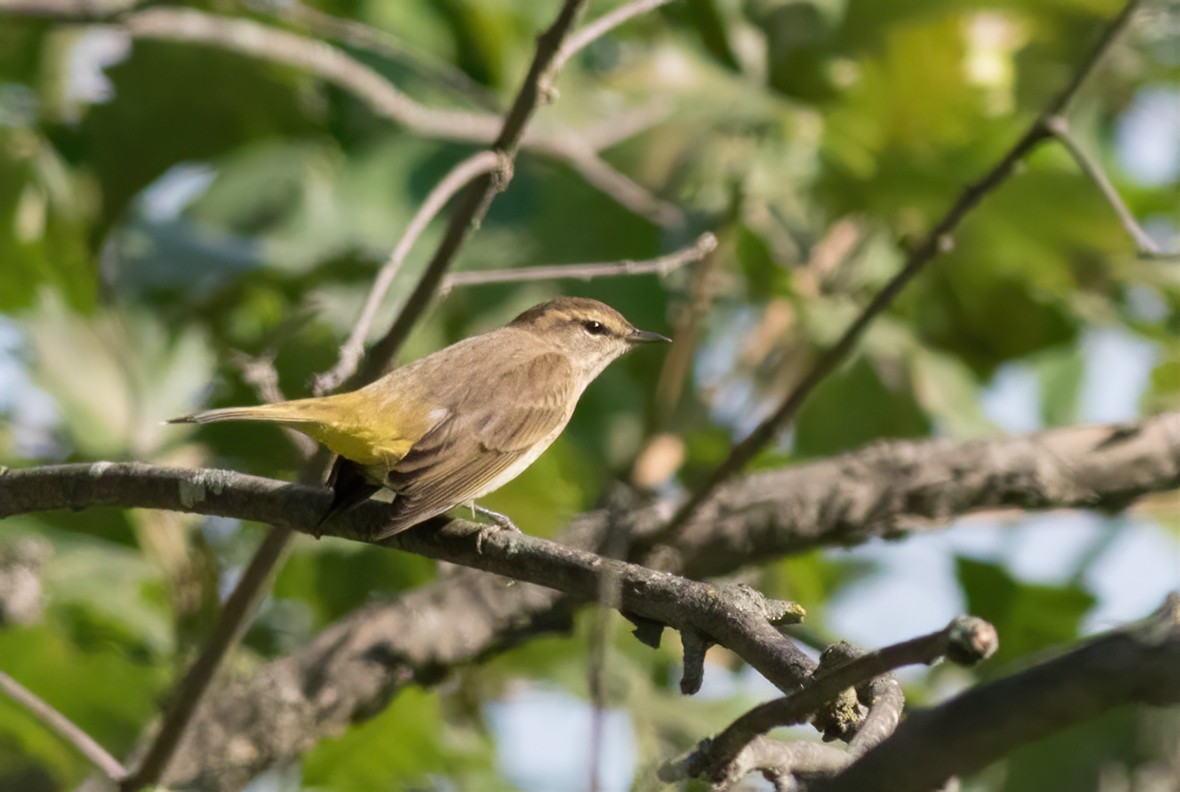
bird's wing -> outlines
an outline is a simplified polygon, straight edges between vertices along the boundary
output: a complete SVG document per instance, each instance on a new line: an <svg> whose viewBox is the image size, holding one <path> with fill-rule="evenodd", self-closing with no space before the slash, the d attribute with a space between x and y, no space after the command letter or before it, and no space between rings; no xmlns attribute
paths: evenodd
<svg viewBox="0 0 1180 792"><path fill-rule="evenodd" d="M471 384L456 395L446 417L420 439L389 473L385 484L397 494L392 521L385 530L389 536L485 493L491 483L541 442L552 439L568 419L577 379L565 356L547 352L505 370L491 380Z"/></svg>

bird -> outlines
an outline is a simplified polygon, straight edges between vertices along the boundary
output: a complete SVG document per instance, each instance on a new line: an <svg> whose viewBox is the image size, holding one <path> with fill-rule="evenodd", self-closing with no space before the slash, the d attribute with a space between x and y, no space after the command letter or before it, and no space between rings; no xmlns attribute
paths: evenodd
<svg viewBox="0 0 1180 792"><path fill-rule="evenodd" d="M401 367L356 390L332 395L250 406L210 409L173 419L168 422L202 424L226 421L254 421L278 424L306 434L338 456L326 483L333 489L333 501L316 528L386 487L395 496L376 541L385 539L462 504L493 520L497 527L518 530L507 516L480 506L475 502L511 481L532 464L562 433L584 389L612 362L640 344L671 341L658 333L638 329L612 307L591 298L564 296L530 307L503 327L458 342Z"/></svg>

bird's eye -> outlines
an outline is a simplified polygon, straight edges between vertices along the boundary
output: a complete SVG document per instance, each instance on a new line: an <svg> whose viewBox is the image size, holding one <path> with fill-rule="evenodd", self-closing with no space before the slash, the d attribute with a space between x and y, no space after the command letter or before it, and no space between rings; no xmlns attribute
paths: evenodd
<svg viewBox="0 0 1180 792"><path fill-rule="evenodd" d="M603 335L607 333L607 330L603 324L597 321L589 320L582 323L585 330L592 335Z"/></svg>

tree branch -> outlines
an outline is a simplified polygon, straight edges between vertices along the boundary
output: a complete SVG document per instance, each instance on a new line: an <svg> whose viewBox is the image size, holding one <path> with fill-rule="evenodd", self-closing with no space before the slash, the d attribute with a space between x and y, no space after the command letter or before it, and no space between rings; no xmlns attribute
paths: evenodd
<svg viewBox="0 0 1180 792"><path fill-rule="evenodd" d="M911 713L894 734L838 775L808 787L809 792L927 792L954 775L979 770L1019 746L1044 737L1117 706L1131 704L1170 706L1180 704L1180 595L1172 594L1150 618L1093 640L1057 658L1008 677L976 687L935 708Z"/></svg>
<svg viewBox="0 0 1180 792"><path fill-rule="evenodd" d="M11 15L39 18L68 18L72 20L91 21L105 21L132 9L147 0L0 0L0 13Z"/></svg>
<svg viewBox="0 0 1180 792"><path fill-rule="evenodd" d="M811 367L778 407L733 448L724 461L714 469L670 519L666 528L653 539L658 543L668 543L682 530L692 513L708 500L716 488L746 466L795 416L813 390L848 358L867 329L931 260L953 246L953 234L964 219L991 193L1000 187L1027 156L1051 135L1046 121L1063 112L1132 16L1140 0L1128 0L1118 15L1105 29L1098 43L1083 61L1069 82L1003 157L977 182L964 189L951 207L909 255L904 265L874 297L832 346L819 355Z"/></svg>
<svg viewBox="0 0 1180 792"><path fill-rule="evenodd" d="M537 141L530 148L564 161L590 185L609 197L628 210L664 228L680 228L685 222L683 212L675 205L662 200L608 163L589 145L575 136L564 139Z"/></svg>
<svg viewBox="0 0 1180 792"><path fill-rule="evenodd" d="M671 568L698 577L726 573L738 559L771 558L820 546L860 544L874 536L891 538L943 525L956 517L981 510L1011 508L1026 510L1078 508L1117 512L1149 492L1169 491L1180 487L1180 413L1166 413L1133 423L1063 428L1022 436L970 441L935 440L880 443L852 453L783 470L753 474L722 488L683 530L674 550L664 551ZM647 530L631 529L636 542L649 545L654 532L648 524Z"/></svg>
<svg viewBox="0 0 1180 792"><path fill-rule="evenodd" d="M696 578L724 574L744 565L818 547L860 544L874 536L891 538L936 526L972 512L1008 508L1031 510L1079 508L1118 512L1146 495L1180 489L1180 413L1172 412L1131 423L1063 428L1022 436L966 441L944 439L882 443L826 460L747 475L726 485L683 533L679 554L669 556L670 568ZM156 508L232 517L299 528L321 514L329 496L325 488L285 483L228 471L170 469L135 463L98 462L7 470L0 475L0 518L42 510L101 506ZM621 520L627 534L641 541L658 531L674 502L661 501L612 515L605 510L589 512L574 522L580 531L597 537L609 519ZM579 546L593 545L584 536Z"/></svg>
<svg viewBox="0 0 1180 792"><path fill-rule="evenodd" d="M1119 219L1124 228L1134 241L1139 255L1145 257L1157 257L1163 254L1154 241L1138 223L1099 163L1089 155L1073 135L1068 120L1064 116L1056 115L1045 119L1045 126L1048 132L1062 144L1074 159L1085 175L1093 182Z"/></svg>
<svg viewBox="0 0 1180 792"><path fill-rule="evenodd" d="M366 103L373 112L423 136L435 139L462 142L488 142L495 138L499 120L495 115L429 107L415 101L395 87L379 73L331 45L242 18L225 17L186 8L154 7L128 15L121 20L121 25L134 37L208 45L308 71L336 85Z"/></svg>
<svg viewBox="0 0 1180 792"><path fill-rule="evenodd" d="M67 742L111 779L117 781L124 777L126 772L122 764L109 753L96 741L59 711L27 689L6 673L0 671L0 691L22 706L40 722Z"/></svg>
<svg viewBox="0 0 1180 792"><path fill-rule="evenodd" d="M493 91L471 79L463 70L450 64L432 59L418 52L390 33L350 19L334 16L295 0L244 0L244 5L254 11L306 26L318 38L331 38L353 47L371 52L404 65L424 79L460 95L494 113L501 112Z"/></svg>
<svg viewBox="0 0 1180 792"><path fill-rule="evenodd" d="M438 517L414 529L374 543L552 588L590 602L598 597L600 576L611 575L617 583L619 609L680 629L691 629L738 652L773 682L788 690L811 671L812 663L772 625L798 622L802 615L797 606L769 601L749 586L726 586L704 583L601 556L570 546L509 531L493 532L477 546L476 537L488 526ZM67 505L75 510L92 504L160 508L267 522L312 535L323 529L316 523L331 501L331 491L214 469L183 470L132 463L93 463L54 466L11 471L0 479L3 502L15 501L15 509L3 508L4 515ZM331 536L365 542L381 534L390 505L369 500L333 520Z"/></svg>
<svg viewBox="0 0 1180 792"><path fill-rule="evenodd" d="M559 590L586 602L596 599L602 577L609 577L617 586L617 608L682 631L706 636L709 641L727 646L782 689L791 689L810 674L814 664L780 632L778 625L799 622L803 613L795 604L769 601L749 586L722 586L695 581L629 563L608 559L576 548L504 530L479 541L487 526L456 520L437 519L378 543ZM98 464L57 466L58 484L65 478L74 484L70 498L77 506L79 497L124 491L123 483L131 486L136 503L206 513L258 519L258 505L284 500L284 518L268 515L266 521L311 534L317 530L316 517L329 505L330 493L323 489L291 485L224 471L208 470L187 471L134 464ZM370 500L332 522L337 536L364 541L381 533L390 506ZM43 496L46 478L34 475L52 470L47 468L14 472L4 477L4 484L14 483L19 491L39 490ZM135 778L122 784L130 789L151 775L142 768L156 768L145 759Z"/></svg>
<svg viewBox="0 0 1180 792"><path fill-rule="evenodd" d="M449 273L444 279L439 289L440 295L446 295L455 288L480 285L545 281L567 279L588 281L595 278L652 274L664 276L685 266L699 261L715 249L717 241L712 233L704 233L690 246L669 254L645 261L624 260L619 262L537 266Z"/></svg>
<svg viewBox="0 0 1180 792"><path fill-rule="evenodd" d="M589 23L568 38L554 59L554 70L560 70L573 57L579 52L614 29L636 17L650 12L673 1L671 0L634 0L631 2L620 6Z"/></svg>

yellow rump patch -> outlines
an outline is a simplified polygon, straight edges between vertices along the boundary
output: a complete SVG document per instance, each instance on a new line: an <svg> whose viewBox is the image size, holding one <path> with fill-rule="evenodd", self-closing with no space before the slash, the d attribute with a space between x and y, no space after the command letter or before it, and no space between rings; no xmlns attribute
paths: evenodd
<svg viewBox="0 0 1180 792"><path fill-rule="evenodd" d="M336 454L364 466L379 466L387 468L391 467L408 453L413 444L410 440L394 438L361 428L351 427L347 429L319 424L294 426L304 432Z"/></svg>

